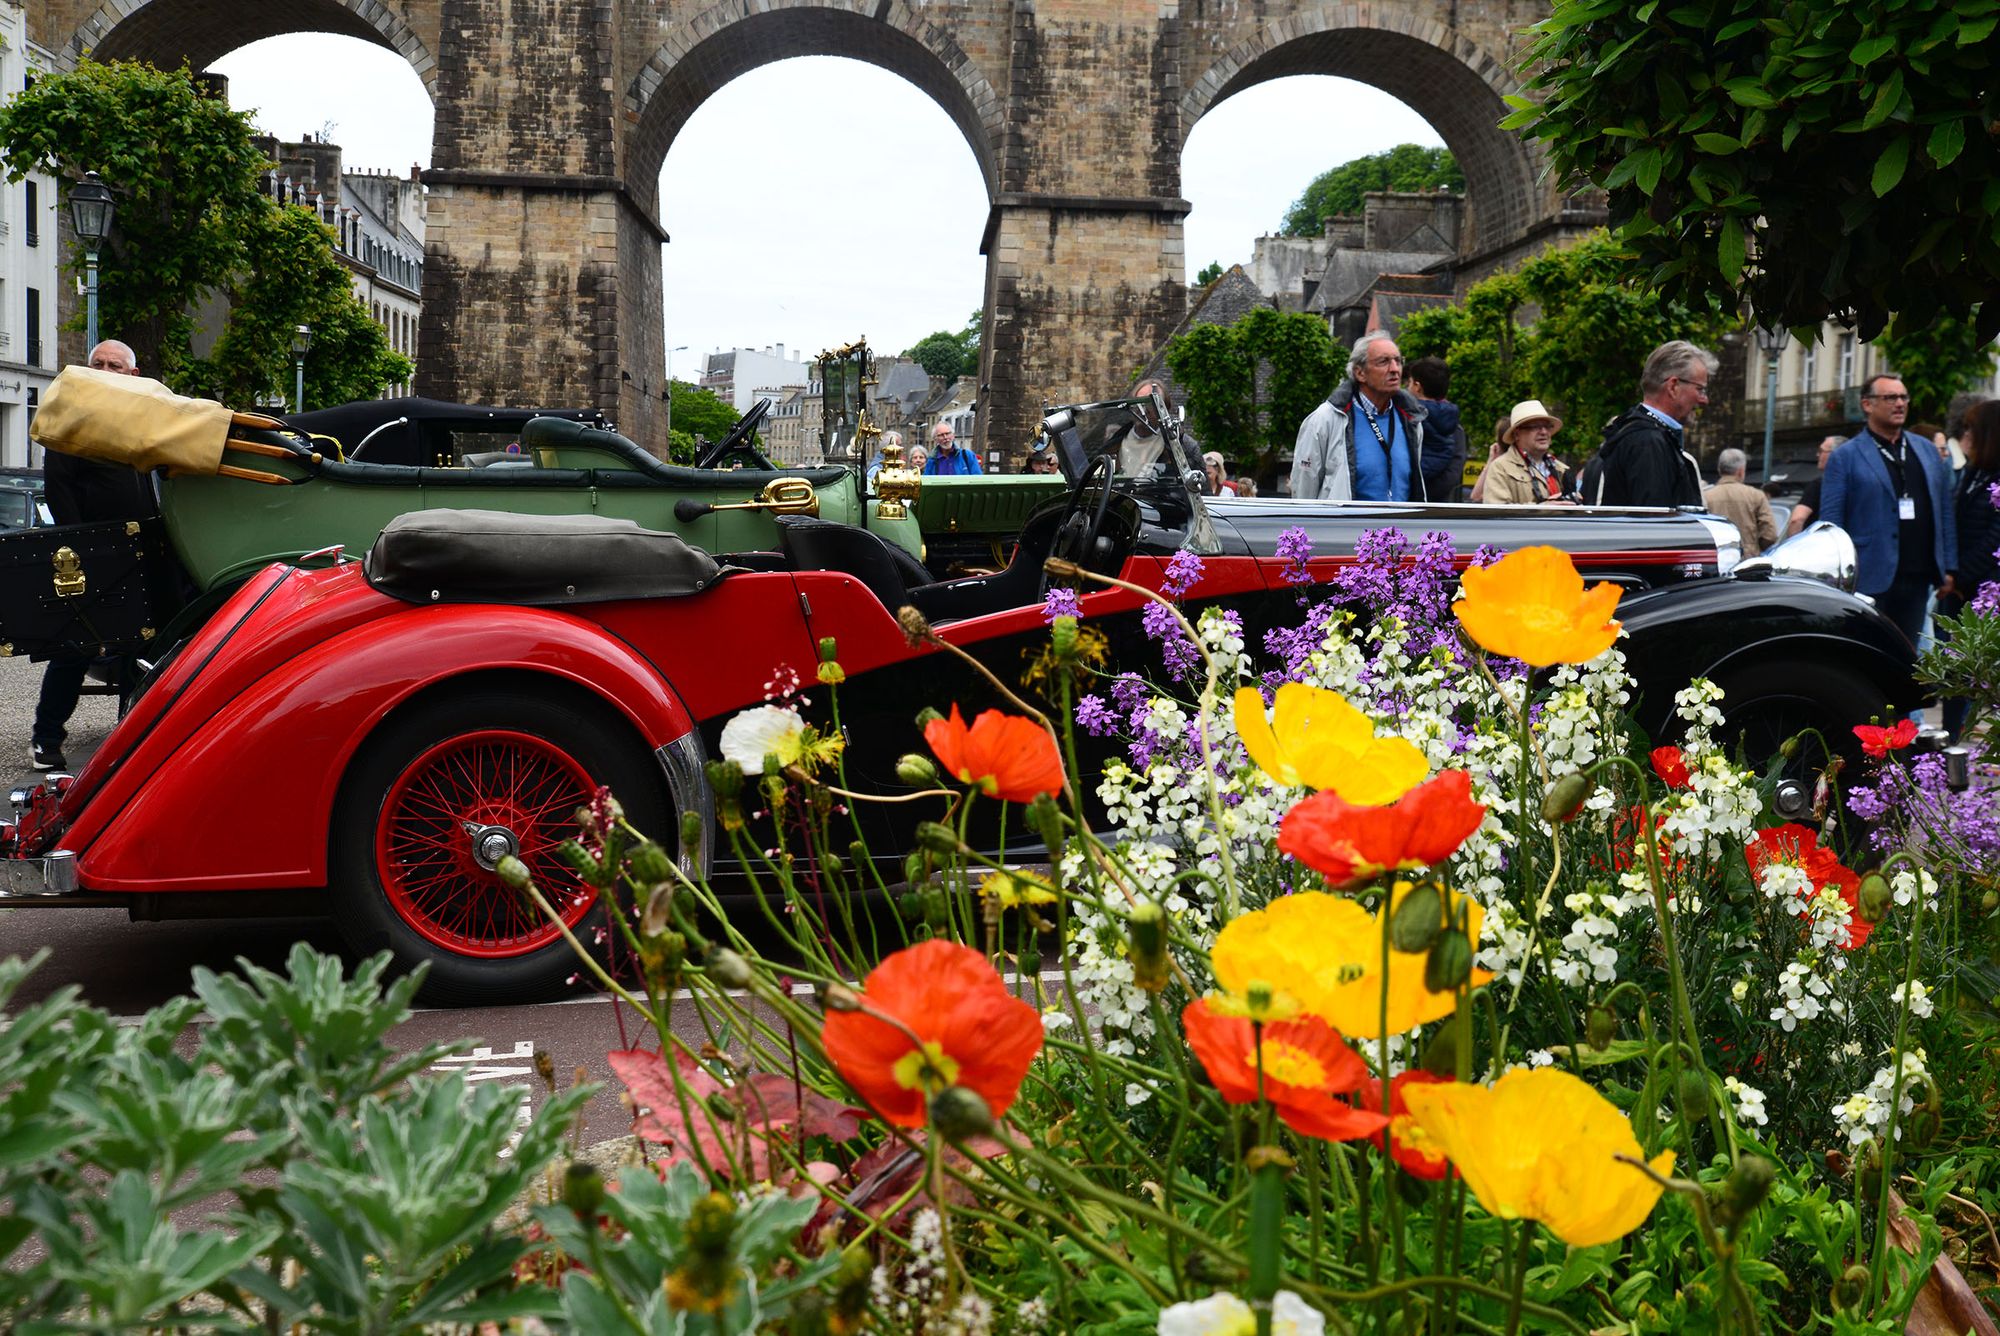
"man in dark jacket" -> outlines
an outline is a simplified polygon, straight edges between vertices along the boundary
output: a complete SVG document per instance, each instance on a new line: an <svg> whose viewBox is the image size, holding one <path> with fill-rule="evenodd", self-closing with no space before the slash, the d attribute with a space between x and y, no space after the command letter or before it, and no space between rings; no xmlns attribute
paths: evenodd
<svg viewBox="0 0 2000 1336"><path fill-rule="evenodd" d="M44 462L45 495L52 516L59 525L144 518L156 512L148 478L130 468L49 451ZM62 752L68 724L93 661L89 656L52 656L47 664L32 724L30 762L37 771L60 770L68 766ZM90 351L89 365L96 370L138 376L135 356L129 345L106 339ZM106 660L115 672L125 672L125 660Z"/></svg>
<svg viewBox="0 0 2000 1336"><path fill-rule="evenodd" d="M1459 406L1448 400L1449 370L1446 361L1435 356L1420 358L1410 364L1406 377L1410 391L1428 412L1421 461L1426 499L1452 503L1462 499L1464 466L1468 450L1468 439L1461 423Z"/></svg>
<svg viewBox="0 0 2000 1336"><path fill-rule="evenodd" d="M1684 447L1684 428L1699 406L1707 402L1708 381L1718 364L1715 356L1685 341L1674 340L1660 346L1648 358L1642 374L1642 403L1620 415L1606 429L1596 457L1584 469L1579 490L1584 504L1622 506L1701 506L1702 492L1699 468Z"/></svg>

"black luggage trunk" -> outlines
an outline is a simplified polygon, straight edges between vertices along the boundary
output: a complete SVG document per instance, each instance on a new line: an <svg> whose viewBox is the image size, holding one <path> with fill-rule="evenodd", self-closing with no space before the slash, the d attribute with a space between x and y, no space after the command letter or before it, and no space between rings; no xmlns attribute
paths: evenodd
<svg viewBox="0 0 2000 1336"><path fill-rule="evenodd" d="M149 657L161 651L157 638L181 600L178 565L167 548L162 520L149 518L37 528L0 533L0 653L44 658L52 654L133 655Z"/></svg>

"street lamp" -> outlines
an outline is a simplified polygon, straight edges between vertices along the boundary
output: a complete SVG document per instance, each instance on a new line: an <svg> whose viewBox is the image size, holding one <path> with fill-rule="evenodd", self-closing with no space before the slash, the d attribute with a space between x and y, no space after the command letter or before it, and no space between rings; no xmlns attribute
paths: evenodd
<svg viewBox="0 0 2000 1336"><path fill-rule="evenodd" d="M113 196L96 172L89 171L70 189L69 204L74 232L84 246L86 254L86 359L98 340L98 272L99 246L109 231L115 208Z"/></svg>
<svg viewBox="0 0 2000 1336"><path fill-rule="evenodd" d="M666 350L667 391L666 396L666 431L670 439L673 403L673 381L671 363L673 353L687 350L688 345L679 345Z"/></svg>
<svg viewBox="0 0 2000 1336"><path fill-rule="evenodd" d="M1778 366L1780 356L1789 344L1791 337L1789 330L1783 326L1757 327L1754 332L1755 344L1765 353L1767 376L1762 483L1769 485L1773 467L1775 420L1775 397L1778 380Z"/></svg>
<svg viewBox="0 0 2000 1336"><path fill-rule="evenodd" d="M291 348L295 363L295 390L293 409L295 413L303 413L303 376L305 357L312 344L312 332L309 325L299 324L295 328L291 341Z"/></svg>

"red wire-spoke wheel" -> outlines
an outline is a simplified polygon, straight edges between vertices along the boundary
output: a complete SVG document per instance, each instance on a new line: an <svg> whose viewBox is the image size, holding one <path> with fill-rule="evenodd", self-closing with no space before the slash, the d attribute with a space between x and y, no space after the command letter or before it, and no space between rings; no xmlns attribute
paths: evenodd
<svg viewBox="0 0 2000 1336"><path fill-rule="evenodd" d="M426 940L454 953L485 958L510 957L537 950L559 939L560 931L527 893L505 886L494 869L511 853L529 868L542 895L572 930L586 916L597 894L554 854L560 842L577 834L576 810L590 800L596 786L574 757L545 739L513 730L491 728L440 741L414 759L386 795L376 830L375 855L383 889L399 917Z"/></svg>
<svg viewBox="0 0 2000 1336"><path fill-rule="evenodd" d="M336 922L353 950L363 956L387 950L400 971L427 968L421 998L435 1005L504 1005L558 996L590 973L575 949L531 898L502 884L495 869L511 853L531 869L536 886L583 948L603 962L608 928L605 903L555 856L560 843L578 834L576 812L603 786L611 788L632 824L659 837L672 828L666 777L645 740L610 706L579 691L518 678L509 682L447 687L411 703L371 733L344 774L329 836L329 895Z"/></svg>

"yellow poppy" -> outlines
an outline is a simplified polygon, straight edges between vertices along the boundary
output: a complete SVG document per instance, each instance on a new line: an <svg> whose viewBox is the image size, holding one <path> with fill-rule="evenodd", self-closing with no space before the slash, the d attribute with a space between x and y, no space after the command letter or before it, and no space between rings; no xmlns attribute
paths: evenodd
<svg viewBox="0 0 2000 1336"><path fill-rule="evenodd" d="M1644 1221L1663 1191L1635 1167L1615 1161L1614 1155L1644 1158L1626 1116L1588 1084L1567 1072L1552 1068L1510 1070L1489 1088L1473 1084L1412 1085L1402 1091L1412 1118L1443 1150L1487 1211L1500 1218L1537 1220L1570 1245L1587 1247L1621 1238ZM1649 1163L1663 1177L1671 1174L1676 1156L1667 1150Z"/></svg>
<svg viewBox="0 0 2000 1336"><path fill-rule="evenodd" d="M978 894L984 897L996 898L1003 910L1029 905L1054 904L1059 898L1055 888L1047 881L1030 873L1015 869L991 871L982 879L977 888Z"/></svg>
<svg viewBox="0 0 2000 1336"><path fill-rule="evenodd" d="M1377 737L1373 722L1336 692L1301 683L1285 683L1276 693L1274 718L1267 720L1262 695L1256 688L1242 688L1235 696L1235 725L1247 751L1259 768L1281 784L1330 791L1352 805L1378 806L1393 802L1425 778L1429 764L1420 749L1402 737Z"/></svg>
<svg viewBox="0 0 2000 1336"><path fill-rule="evenodd" d="M1352 899L1323 892L1299 892L1273 901L1264 908L1232 919L1218 934L1211 950L1211 966L1220 988L1241 999L1254 987L1294 1003L1305 1012L1323 1019L1349 1038L1374 1038L1383 1035L1383 997L1387 993L1386 1033L1394 1035L1454 1013L1456 996L1452 991L1432 992L1425 985L1426 954L1390 950L1386 989L1382 971L1382 935L1393 908L1411 888L1409 883L1397 883L1389 912L1373 915ZM1476 946L1483 914L1479 906L1453 894L1450 909L1467 908L1471 942ZM1490 972L1474 969L1469 980L1476 987L1491 980Z"/></svg>
<svg viewBox="0 0 2000 1336"><path fill-rule="evenodd" d="M1460 578L1466 595L1454 604L1454 613L1472 639L1489 652L1519 659L1537 668L1562 663L1583 664L1599 656L1616 641L1621 624L1611 618L1622 592L1616 584L1600 583L1587 590L1569 555L1551 547L1521 547L1490 567L1466 569Z"/></svg>

